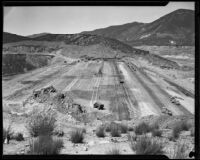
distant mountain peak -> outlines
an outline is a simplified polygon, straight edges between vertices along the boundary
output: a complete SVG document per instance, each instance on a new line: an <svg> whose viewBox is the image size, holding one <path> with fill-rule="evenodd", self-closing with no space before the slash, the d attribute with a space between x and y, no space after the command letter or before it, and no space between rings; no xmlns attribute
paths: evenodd
<svg viewBox="0 0 200 160"><path fill-rule="evenodd" d="M136 45L175 45L173 44L180 45L194 45L194 12L193 10L185 9L178 9L161 17L158 19L150 23L146 23L134 22L121 25L112 26L105 28L97 29L92 31L82 32L83 33L91 34L102 35L106 37L114 38L133 46ZM171 43L172 41L176 43Z"/></svg>

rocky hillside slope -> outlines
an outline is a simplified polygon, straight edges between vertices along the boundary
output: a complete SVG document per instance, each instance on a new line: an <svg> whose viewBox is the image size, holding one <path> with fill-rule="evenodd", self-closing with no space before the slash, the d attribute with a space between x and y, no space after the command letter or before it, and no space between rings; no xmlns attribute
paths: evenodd
<svg viewBox="0 0 200 160"><path fill-rule="evenodd" d="M81 33L88 34L101 35L112 38L115 38L121 41L131 45L175 45L173 44L180 45L194 45L194 36L195 32L194 27L194 10L179 9L168 14L150 23L141 23L135 22L122 25L115 26L111 26L106 28L98 29L93 31L83 32Z"/></svg>

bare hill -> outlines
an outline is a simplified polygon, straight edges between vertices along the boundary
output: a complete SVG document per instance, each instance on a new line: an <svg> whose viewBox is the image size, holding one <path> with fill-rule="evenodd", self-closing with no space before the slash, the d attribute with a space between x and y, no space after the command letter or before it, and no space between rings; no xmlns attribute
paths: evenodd
<svg viewBox="0 0 200 160"><path fill-rule="evenodd" d="M168 14L150 23L141 23L135 22L122 25L115 26L111 26L106 28L99 29L92 31L82 32L85 34L90 34L107 36L108 37L115 38L121 41L131 45L169 45L173 44L182 45L194 45L194 10L179 9Z"/></svg>

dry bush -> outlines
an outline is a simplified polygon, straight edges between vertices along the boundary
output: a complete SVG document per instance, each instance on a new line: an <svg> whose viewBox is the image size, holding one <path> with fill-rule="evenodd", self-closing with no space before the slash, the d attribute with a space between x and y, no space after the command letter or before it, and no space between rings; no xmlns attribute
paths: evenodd
<svg viewBox="0 0 200 160"><path fill-rule="evenodd" d="M83 143L84 135L84 130L82 129L76 129L70 132L70 140L74 143Z"/></svg>
<svg viewBox="0 0 200 160"><path fill-rule="evenodd" d="M104 125L103 127L102 125L98 127L96 131L96 135L99 137L105 137L105 130Z"/></svg>
<svg viewBox="0 0 200 160"><path fill-rule="evenodd" d="M110 149L107 153L106 151L106 154L113 155L120 155L120 150L119 149L115 147L115 148Z"/></svg>
<svg viewBox="0 0 200 160"><path fill-rule="evenodd" d="M106 132L110 132L111 130L111 126L117 124L115 122L112 122L104 124L105 128L104 126Z"/></svg>
<svg viewBox="0 0 200 160"><path fill-rule="evenodd" d="M158 123L155 123L150 126L151 130L158 130L159 128L159 127Z"/></svg>
<svg viewBox="0 0 200 160"><path fill-rule="evenodd" d="M162 155L164 153L163 150L163 146L159 141L158 143L157 139L153 139L149 137L145 136L140 136L142 137L139 137L137 141L135 142L137 143L131 143L131 147L133 151L136 151L136 154L147 155Z"/></svg>
<svg viewBox="0 0 200 160"><path fill-rule="evenodd" d="M186 154L187 149L185 144L178 143L177 147L175 147L173 157L172 155L172 159L187 159L187 152Z"/></svg>
<svg viewBox="0 0 200 160"><path fill-rule="evenodd" d="M54 139L50 136L42 135L41 137L41 135L38 137L30 143L30 149L29 154L34 155L55 155L59 154L60 151L63 147L63 141L60 139Z"/></svg>
<svg viewBox="0 0 200 160"><path fill-rule="evenodd" d="M132 150L135 150L135 144L137 139L137 135L135 134L130 134L129 132L128 137L128 141L130 142L130 146Z"/></svg>
<svg viewBox="0 0 200 160"><path fill-rule="evenodd" d="M188 123L188 121L181 121L177 122L174 126L172 130L172 134L170 138L170 139L174 140L178 138L180 134L181 131L187 131L192 127L191 123Z"/></svg>
<svg viewBox="0 0 200 160"><path fill-rule="evenodd" d="M115 123L114 122L111 126L111 130L110 133L112 137L121 137L121 129L119 125Z"/></svg>
<svg viewBox="0 0 200 160"><path fill-rule="evenodd" d="M27 128L29 131L31 135L31 136L36 137L40 135L52 135L53 132L56 126L55 121L56 123L55 113L50 110L46 110L38 111L38 110L33 112L28 120L27 124Z"/></svg>
<svg viewBox="0 0 200 160"><path fill-rule="evenodd" d="M122 123L123 124L120 124L121 133L127 133L128 129L128 126L127 125Z"/></svg>
<svg viewBox="0 0 200 160"><path fill-rule="evenodd" d="M17 134L13 136L13 140L14 139L18 141L24 141L24 138L22 133L17 133Z"/></svg>
<svg viewBox="0 0 200 160"><path fill-rule="evenodd" d="M162 131L158 129L153 129L155 130L152 130L151 134L152 132L152 136L157 137L161 137L162 135Z"/></svg>
<svg viewBox="0 0 200 160"><path fill-rule="evenodd" d="M176 125L179 125L183 132L184 131L189 131L189 130L192 126L192 124L190 122L185 120L185 121L180 122Z"/></svg>
<svg viewBox="0 0 200 160"><path fill-rule="evenodd" d="M111 130L111 123L114 123L112 122L109 124L105 124L105 130L106 132L110 132Z"/></svg>
<svg viewBox="0 0 200 160"><path fill-rule="evenodd" d="M145 134L151 131L151 128L147 123L143 122L141 123L135 127L135 132L138 136L139 135Z"/></svg>

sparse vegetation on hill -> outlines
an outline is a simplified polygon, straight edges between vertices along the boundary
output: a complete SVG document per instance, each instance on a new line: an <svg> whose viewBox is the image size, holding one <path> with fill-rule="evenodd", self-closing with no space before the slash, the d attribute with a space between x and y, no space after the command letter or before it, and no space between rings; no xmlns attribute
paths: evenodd
<svg viewBox="0 0 200 160"><path fill-rule="evenodd" d="M139 45L175 45L170 43L170 41L174 40L175 44L182 45L194 45L194 10L180 9L175 11L174 11L150 23L143 23L135 22L119 25L114 26L110 26L106 28L97 29L93 31L89 31L81 32L86 34L101 35L108 37L114 38L126 43L134 46Z"/></svg>

